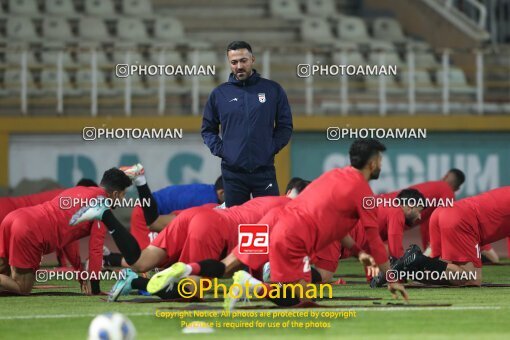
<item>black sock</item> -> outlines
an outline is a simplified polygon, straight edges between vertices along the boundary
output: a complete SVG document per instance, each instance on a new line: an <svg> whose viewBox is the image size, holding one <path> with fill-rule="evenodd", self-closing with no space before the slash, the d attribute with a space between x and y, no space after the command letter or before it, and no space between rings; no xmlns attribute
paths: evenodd
<svg viewBox="0 0 510 340"><path fill-rule="evenodd" d="M119 267L121 266L121 262L123 257L122 254L118 253L111 253L111 254L103 256L104 264L104 266Z"/></svg>
<svg viewBox="0 0 510 340"><path fill-rule="evenodd" d="M214 278L220 278L224 276L226 267L224 263L223 262L211 259L206 259L208 260L199 261L198 263L200 266L200 270L199 275L202 276Z"/></svg>
<svg viewBox="0 0 510 340"><path fill-rule="evenodd" d="M443 272L445 272L448 264L442 261L437 258L432 258L422 255L420 256L419 263L419 269L414 268L415 271L419 270L426 271L435 272L434 277L438 277L438 279L434 279L430 276L421 280L416 281L426 284L439 285L449 285L450 283L448 280L439 278Z"/></svg>
<svg viewBox="0 0 510 340"><path fill-rule="evenodd" d="M140 198L143 202L148 200L148 205L142 204L142 207L147 225L151 225L158 217L159 215L156 201L153 196L152 193L147 184L136 187Z"/></svg>
<svg viewBox="0 0 510 340"><path fill-rule="evenodd" d="M102 221L106 226L110 232L110 234L124 257L127 264L132 265L139 259L141 252L140 248L136 240L124 227L115 217L111 211L112 210L106 210L103 214Z"/></svg>
<svg viewBox="0 0 510 340"><path fill-rule="evenodd" d="M322 281L322 277L319 271L313 267L311 267L312 283L321 283Z"/></svg>
<svg viewBox="0 0 510 340"><path fill-rule="evenodd" d="M174 284L174 286L171 290L167 291L164 289L161 291L154 294L162 299L178 299L183 297L179 294L177 287L177 284Z"/></svg>
<svg viewBox="0 0 510 340"><path fill-rule="evenodd" d="M148 278L143 277L139 277L135 279L134 278L131 284L131 287L134 289L142 290L146 291L149 280Z"/></svg>
<svg viewBox="0 0 510 340"><path fill-rule="evenodd" d="M268 294L268 299L274 303L279 306L288 307L294 306L300 303L300 301L299 297L295 296L293 297L292 290L289 286L284 294L283 290L282 292L282 287L279 288L279 293L278 298L271 298Z"/></svg>

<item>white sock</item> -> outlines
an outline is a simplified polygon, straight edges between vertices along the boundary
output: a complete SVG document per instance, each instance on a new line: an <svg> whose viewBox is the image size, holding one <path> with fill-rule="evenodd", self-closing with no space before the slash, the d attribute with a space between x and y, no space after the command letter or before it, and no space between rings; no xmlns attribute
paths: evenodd
<svg viewBox="0 0 510 340"><path fill-rule="evenodd" d="M146 179L144 175L140 175L136 177L135 176L134 183L137 186L142 186L146 184L147 183Z"/></svg>

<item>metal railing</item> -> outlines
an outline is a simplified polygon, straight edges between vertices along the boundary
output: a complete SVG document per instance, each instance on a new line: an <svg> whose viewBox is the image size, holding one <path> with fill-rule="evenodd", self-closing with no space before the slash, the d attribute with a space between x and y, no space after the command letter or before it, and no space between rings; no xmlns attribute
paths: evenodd
<svg viewBox="0 0 510 340"><path fill-rule="evenodd" d="M382 75L375 81L377 85L367 84L366 80L347 76L339 76L332 82L328 79L316 76L301 78L296 76L296 65L288 62L273 61L273 55L278 51L264 50L261 59L261 74L284 84L284 89L290 88L289 98L292 105L298 107L302 105L297 111L309 115L331 112L344 115L360 112L375 112L382 116L395 112L406 112L413 115L424 110L449 115L453 106L459 111L483 114L487 112L510 113L510 68L493 73L506 75L505 79L491 80L487 72L495 65L487 65L486 56L494 56L493 52L478 50L470 52L461 52L472 57L473 65L466 67L473 70L470 75L471 81L462 92L461 101L457 101L454 85L450 79L452 68L452 54L460 52L446 49L434 53L440 61L436 70L424 70L416 61L417 53L424 52L408 49L401 53L403 62L399 81ZM29 86L30 66L28 62L28 54L34 51L22 50L19 65L4 65L4 70L19 67L21 77L19 90L20 110L23 115L27 115L31 98ZM90 114L97 117L99 110L99 78L100 72L104 72L98 63L97 50L93 49L90 52ZM55 67L57 73L55 93L57 114L64 114L66 106L66 95L64 55L67 51L60 50L57 55L57 61ZM199 77L191 77L190 88L183 91L190 114L201 115L201 102L207 94L201 92L201 82ZM153 90L157 103L154 109L160 115L168 114L165 76L159 76L157 87L147 87ZM133 111L133 79L126 76L122 92L111 96L118 99L123 98L123 111L126 116L131 116ZM317 55L329 55L330 64L334 64L331 50L302 50L296 59L303 60L306 64L313 65ZM417 80L418 73L422 76L436 75L436 85L432 83L431 95L423 95L423 90L427 90ZM337 50L340 56L339 64L348 66L354 51L345 50ZM489 88L500 88L498 100L486 101L486 95ZM194 66L199 63L201 50L189 51L189 60ZM387 52L383 51L373 51L379 65L385 65ZM158 55L158 63L166 65L165 50L155 51ZM130 65L132 51L125 51L125 63ZM222 74L217 75L218 80L226 81ZM324 94L330 93L329 97Z"/></svg>

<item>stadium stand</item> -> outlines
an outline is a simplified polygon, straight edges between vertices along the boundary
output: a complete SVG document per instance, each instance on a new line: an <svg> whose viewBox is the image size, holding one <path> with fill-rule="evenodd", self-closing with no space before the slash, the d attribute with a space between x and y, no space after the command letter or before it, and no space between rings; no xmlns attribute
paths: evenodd
<svg viewBox="0 0 510 340"><path fill-rule="evenodd" d="M67 102L69 96L83 95L71 100L77 105L60 105L63 114L84 114L91 109L91 95L96 92L98 98L107 97L128 115L137 112L127 107L143 103L143 114L199 114L211 89L226 79L228 72L224 50L230 40L247 40L253 45L258 62L257 70L282 84L288 93L295 114L338 114L348 101L349 113L408 112L413 104L406 100L412 97L417 102L434 102L432 113L446 113L437 108L443 104L437 94L448 92L447 99L475 107L480 94L490 88L497 89L486 97L485 110L507 110L509 81L498 72L491 71L491 67L508 70L509 64L484 47L487 42L482 40L473 48L444 51L441 44L415 30L407 31L406 21L383 6L385 2L367 1L362 11L358 2L350 0L238 0L219 0L212 3L202 0L128 0L124 1L112 0L9 0L0 5L0 114L33 114L37 109L32 99L32 94L57 98L59 84L66 87L61 101ZM190 77L135 77L129 86L113 72L115 65L126 62L126 50L130 50L130 63L151 64L192 64L196 52L201 63L216 64L217 71L215 77L201 76L194 80ZM339 64L342 60L356 66L373 65L397 65L398 76L385 76L384 82L372 76L354 76L342 81L334 76L316 76L308 81L296 77L296 65L309 62L315 65ZM97 91L92 91L91 71L93 53L98 73ZM484 70L477 70L476 50L484 51ZM169 102L169 97L157 93L177 96L170 105L162 105L161 101ZM60 72L63 81L55 83L53 78ZM100 103L99 115L111 111L103 109ZM387 107L381 110L382 99ZM127 97L133 99L126 105Z"/></svg>

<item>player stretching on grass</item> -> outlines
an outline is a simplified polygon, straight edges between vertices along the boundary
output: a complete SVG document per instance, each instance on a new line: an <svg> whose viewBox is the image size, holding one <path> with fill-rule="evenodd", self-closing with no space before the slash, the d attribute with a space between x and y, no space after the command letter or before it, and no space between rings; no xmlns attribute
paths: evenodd
<svg viewBox="0 0 510 340"><path fill-rule="evenodd" d="M258 254L258 256L247 256L239 252L238 247L234 247L228 256L221 260L202 256L203 260L195 262L183 261L175 263L169 268L155 275L150 281L148 289L152 293L156 293L160 291L173 288L174 283L185 277L191 276L220 277L229 276L235 271L241 269L244 264L260 276L262 267L268 260L267 254ZM285 205L281 205L273 208L266 213L256 224L267 224L269 228L269 237L279 215ZM297 196L310 182L297 178L293 178L287 186L287 196L293 198ZM315 274L320 276L320 272L314 271ZM317 276L316 280L320 280Z"/></svg>
<svg viewBox="0 0 510 340"><path fill-rule="evenodd" d="M434 271L439 279L435 280L422 280L421 282L429 284L452 285L471 285L480 286L482 281L481 246L506 238L510 235L510 188L508 186L457 201L452 208L437 208L431 217L430 228L432 253L430 257L423 255L418 247L414 245L409 248L403 258L395 265L394 269L408 272L425 271Z"/></svg>
<svg viewBox="0 0 510 340"><path fill-rule="evenodd" d="M210 258L221 259L223 251L230 251L237 243L237 228L240 223L255 223L268 211L272 208L287 203L290 198L279 196L267 196L253 199L242 205L223 210L213 210L209 208L197 207L188 209L179 214L158 236L154 242L141 252L136 240L123 228L119 224L118 228L122 237L113 235L116 243L124 257L125 263L135 270L144 272L172 261L198 261ZM121 295L127 294L133 288L143 290L147 290L148 279L138 276L130 270L124 270L128 279L119 281L112 289L110 296L110 301L114 301ZM75 223L93 219L103 220L108 208L104 206L96 206L80 212L75 216ZM165 299L179 297L172 291L162 291L155 294ZM134 182L138 180L136 168L133 172Z"/></svg>
<svg viewBox="0 0 510 340"><path fill-rule="evenodd" d="M351 166L326 172L308 186L306 190L284 208L274 228L270 244L269 257L271 268L271 282L296 283L302 286L302 292L311 280L310 260L314 254L336 241L343 240L343 245L354 253L359 253L361 262L368 262L369 256L359 250L349 234L359 220L364 225L371 255L382 272L389 269L386 250L379 236L376 211L364 209L362 203L364 197L373 197L374 195L368 184L369 180L378 178L381 170L382 152L386 150L384 145L373 139L355 140L349 151ZM228 295L225 301L225 309L233 309L238 300L237 296L245 297L254 294L253 287L263 283L244 271L238 271L234 275L234 292ZM294 306L304 301L290 292L283 293L282 288L267 286L268 297L275 296L271 289L279 289L279 297L270 300L281 306ZM403 286L397 283L393 283L387 286L395 298L398 291L407 299L407 294ZM235 291L248 283L251 291Z"/></svg>
<svg viewBox="0 0 510 340"><path fill-rule="evenodd" d="M386 252L379 236L375 211L362 209L362 198L374 195L368 184L368 180L378 178L381 168L381 152L386 149L380 142L371 140L358 140L351 145L350 154L352 166L327 172L314 181L293 201L285 206L272 230L269 254L271 269L271 278L272 282L305 284L311 281L310 257L333 242L339 240L354 253L358 253L363 262L369 262L370 256L360 251L348 234L359 219L367 229L367 237L372 255L383 272L389 269ZM263 283L244 271L239 271L234 274L234 289L245 286L247 282L253 287ZM279 298L272 298L273 303L283 306L296 306L302 301L299 297L292 297L292 292L285 294L279 294ZM232 296L242 297L255 292L235 292L226 299L225 308L232 309L238 300ZM407 294L401 284L393 283L388 286L394 297L398 291L407 299ZM280 289L269 286L267 291L269 296L275 296L270 293L271 289Z"/></svg>
<svg viewBox="0 0 510 340"><path fill-rule="evenodd" d="M441 180L424 182L410 186L409 188L416 189L426 198L431 201L434 200L440 200L444 202L447 200L455 200L455 192L458 191L465 180L465 175L460 169L451 168ZM429 229L429 225L430 217L437 206L429 206L421 211L421 217L420 228L422 243L424 249L428 247L430 242ZM390 193L379 195L379 197L388 198L396 198L400 191L395 191Z"/></svg>
<svg viewBox="0 0 510 340"><path fill-rule="evenodd" d="M89 247L89 271L97 274L101 271L105 230L101 223L87 222L71 227L69 222L72 216L81 208L80 204L69 205L69 200L78 199L82 201L101 198L122 199L125 195L125 189L131 185L131 180L119 169L112 168L104 173L99 187L76 187L65 190L51 200L35 206L18 209L7 216L0 226L0 290L25 295L30 293L34 284L36 270L39 268L42 256L63 248L74 241L90 236ZM81 262L79 256L69 258L75 270L81 270ZM91 293L87 282L80 282L84 293ZM93 293L99 293L99 281L94 281ZM64 207L62 201L67 202Z"/></svg>

